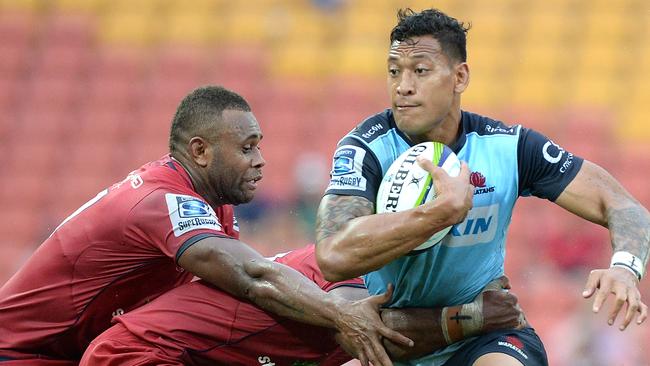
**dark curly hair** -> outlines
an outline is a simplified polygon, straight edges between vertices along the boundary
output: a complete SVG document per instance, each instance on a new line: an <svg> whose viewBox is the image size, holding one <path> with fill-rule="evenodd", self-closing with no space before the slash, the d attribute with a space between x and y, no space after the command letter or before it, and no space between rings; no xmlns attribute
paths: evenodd
<svg viewBox="0 0 650 366"><path fill-rule="evenodd" d="M452 59L465 62L467 58L466 43L466 35L471 26L470 24L465 24L455 19L436 9L430 9L424 10L418 13L409 8L401 9L397 12L398 23L391 32L390 37L391 44L396 41L403 41L415 37L429 35L436 39L440 44L443 52Z"/></svg>
<svg viewBox="0 0 650 366"><path fill-rule="evenodd" d="M178 147L188 142L189 139L197 135L208 137L212 135L215 128L214 121L220 119L224 110L230 109L250 112L251 109L248 103L243 97L236 93L220 86L205 86L196 89L191 92L180 102L172 122L169 141L169 148L172 153L176 151Z"/></svg>

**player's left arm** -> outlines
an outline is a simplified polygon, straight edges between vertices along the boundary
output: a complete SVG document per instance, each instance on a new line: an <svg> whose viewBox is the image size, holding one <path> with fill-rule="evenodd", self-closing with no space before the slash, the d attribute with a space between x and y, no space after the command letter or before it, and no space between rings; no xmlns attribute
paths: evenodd
<svg viewBox="0 0 650 366"><path fill-rule="evenodd" d="M611 268L597 269L590 273L583 295L586 299L594 295L593 311L598 312L610 294L614 295L615 302L609 315L608 323L612 325L624 304L627 303L627 311L619 330L624 330L638 313L637 323L641 324L647 317L648 307L641 300L638 284L645 271L649 255L650 243L650 213L622 187L620 183L600 166L585 160L577 174L555 201L558 205L579 216L609 229L614 255Z"/></svg>

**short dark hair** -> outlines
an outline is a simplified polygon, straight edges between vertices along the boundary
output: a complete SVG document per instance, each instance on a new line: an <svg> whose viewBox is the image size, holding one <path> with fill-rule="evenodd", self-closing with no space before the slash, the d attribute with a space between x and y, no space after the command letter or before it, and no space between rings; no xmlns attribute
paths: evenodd
<svg viewBox="0 0 650 366"><path fill-rule="evenodd" d="M418 13L409 8L401 9L397 12L398 23L391 32L390 37L391 45L396 41L403 41L415 37L429 35L436 39L440 44L443 52L449 57L462 62L466 62L467 57L466 44L466 35L471 26L470 24L465 24L450 16L436 9L430 9L424 10Z"/></svg>
<svg viewBox="0 0 650 366"><path fill-rule="evenodd" d="M243 97L236 93L223 87L210 85L197 88L191 92L180 102L173 119L170 132L169 145L170 152L176 151L179 144L187 142L183 140L193 137L188 135L205 133L208 129L213 128L214 121L221 118L223 111L229 109L250 112L251 109L248 103Z"/></svg>

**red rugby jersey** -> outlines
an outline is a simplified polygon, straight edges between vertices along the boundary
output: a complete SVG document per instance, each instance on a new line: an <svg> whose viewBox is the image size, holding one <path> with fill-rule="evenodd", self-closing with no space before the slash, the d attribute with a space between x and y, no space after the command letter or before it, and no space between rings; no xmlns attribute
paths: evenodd
<svg viewBox="0 0 650 366"><path fill-rule="evenodd" d="M236 365L291 365L328 359L326 364L339 365L351 359L335 342L333 330L295 322L269 313L250 303L241 300L202 281L197 281L176 288L143 307L118 317L115 320L148 345L162 350L185 365L213 365L217 364ZM360 278L334 283L325 280L316 263L313 244L274 259L299 271L325 291L329 291L340 286L352 286L365 288ZM105 341L101 335L93 344Z"/></svg>
<svg viewBox="0 0 650 366"><path fill-rule="evenodd" d="M78 359L92 339L109 327L112 316L126 312L149 301L174 287L190 281L193 276L176 265L176 259L189 246L207 236L239 237L232 206L226 205L213 209L195 192L188 174L179 163L167 155L132 172L122 181L105 190L68 217L36 251L26 263L0 290L0 356L17 353L38 354L61 359Z"/></svg>

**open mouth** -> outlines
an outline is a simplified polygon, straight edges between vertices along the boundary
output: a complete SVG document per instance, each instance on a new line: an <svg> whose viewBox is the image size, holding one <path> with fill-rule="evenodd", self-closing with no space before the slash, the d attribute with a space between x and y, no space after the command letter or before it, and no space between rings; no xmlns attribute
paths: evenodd
<svg viewBox="0 0 650 366"><path fill-rule="evenodd" d="M247 182L254 190L257 186L257 182L258 182L262 179L262 175L246 180L246 184Z"/></svg>

